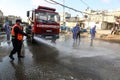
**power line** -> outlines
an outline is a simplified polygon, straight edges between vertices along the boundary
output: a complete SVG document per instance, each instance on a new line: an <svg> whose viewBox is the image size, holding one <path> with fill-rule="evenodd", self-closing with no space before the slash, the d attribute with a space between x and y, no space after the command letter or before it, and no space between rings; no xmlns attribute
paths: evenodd
<svg viewBox="0 0 120 80"><path fill-rule="evenodd" d="M56 4L61 5L59 6L65 7L74 11L77 12L81 13L83 16L83 12L85 14L92 15L94 15L86 12L80 11L78 10L67 6L57 2L53 0L49 0Z"/></svg>
<svg viewBox="0 0 120 80"><path fill-rule="evenodd" d="M51 2L47 0L43 0L46 2L52 4L57 4L52 2Z"/></svg>
<svg viewBox="0 0 120 80"><path fill-rule="evenodd" d="M89 8L90 8L90 7L85 1L81 0L80 0L81 2Z"/></svg>
<svg viewBox="0 0 120 80"><path fill-rule="evenodd" d="M63 7L65 7L72 10L76 12L80 12L81 14L85 12L80 11L75 9L62 4L57 2L53 0L49 0Z"/></svg>
<svg viewBox="0 0 120 80"><path fill-rule="evenodd" d="M83 12L84 14L93 15L99 15L101 14L96 14L98 13L94 14L81 11L78 10L70 7L57 2L53 0L48 0L50 1L63 7L73 10L73 11L81 13L83 16ZM111 15L106 15L109 16L113 16Z"/></svg>

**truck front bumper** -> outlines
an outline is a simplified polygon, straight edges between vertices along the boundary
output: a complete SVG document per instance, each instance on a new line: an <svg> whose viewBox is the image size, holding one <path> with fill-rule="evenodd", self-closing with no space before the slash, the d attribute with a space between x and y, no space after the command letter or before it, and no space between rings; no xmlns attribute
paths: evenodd
<svg viewBox="0 0 120 80"><path fill-rule="evenodd" d="M59 34L45 34L39 35L41 34L35 34L35 36L49 40L56 39L60 38L59 37Z"/></svg>

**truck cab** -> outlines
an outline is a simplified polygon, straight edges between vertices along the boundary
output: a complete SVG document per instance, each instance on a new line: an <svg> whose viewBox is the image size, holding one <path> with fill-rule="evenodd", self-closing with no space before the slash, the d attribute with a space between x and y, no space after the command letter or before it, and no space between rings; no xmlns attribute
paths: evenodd
<svg viewBox="0 0 120 80"><path fill-rule="evenodd" d="M29 29L27 33L31 33L32 34L32 38L31 38L33 41L34 37L35 36L48 40L55 40L59 38L60 23L59 25L60 19L59 15L56 11L55 13L56 9L42 6L38 6L38 8L30 11L27 11L27 14L28 20L30 23L29 28L27 29Z"/></svg>

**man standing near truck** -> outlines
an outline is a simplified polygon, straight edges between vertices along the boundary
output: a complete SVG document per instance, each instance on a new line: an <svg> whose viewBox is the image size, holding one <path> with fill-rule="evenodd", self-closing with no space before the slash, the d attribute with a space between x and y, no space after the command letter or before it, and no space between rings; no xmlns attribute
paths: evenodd
<svg viewBox="0 0 120 80"><path fill-rule="evenodd" d="M21 55L21 50L23 42L23 36L29 36L29 35L23 32L23 29L21 25L19 25L23 22L19 19L17 19L15 24L12 28L11 35L12 35L12 39L13 49L10 54L9 56L11 60L15 60L14 59L13 55L17 52L18 56L18 58L22 58L25 57Z"/></svg>

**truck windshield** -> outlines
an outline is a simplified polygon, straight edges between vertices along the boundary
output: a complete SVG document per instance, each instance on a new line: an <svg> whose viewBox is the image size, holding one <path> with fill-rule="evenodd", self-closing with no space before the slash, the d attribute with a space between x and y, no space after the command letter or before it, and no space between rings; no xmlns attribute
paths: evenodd
<svg viewBox="0 0 120 80"><path fill-rule="evenodd" d="M36 14L36 20L39 22L47 22L47 13L43 12L39 12L37 13Z"/></svg>
<svg viewBox="0 0 120 80"><path fill-rule="evenodd" d="M59 20L59 15L54 13L42 12L37 12L36 14L36 18L38 22L41 22L46 23L44 22L51 23L58 23L60 19Z"/></svg>

